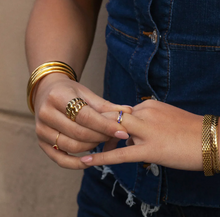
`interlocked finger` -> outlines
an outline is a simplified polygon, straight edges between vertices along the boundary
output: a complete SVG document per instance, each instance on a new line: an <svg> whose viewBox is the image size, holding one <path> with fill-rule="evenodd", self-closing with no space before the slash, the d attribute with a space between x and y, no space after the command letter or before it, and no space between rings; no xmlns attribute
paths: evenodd
<svg viewBox="0 0 220 217"><path fill-rule="evenodd" d="M37 123L37 128L40 129L45 128L41 125L47 126L58 131L62 134L67 136L75 140L85 142L101 142L108 141L110 137L101 133L88 128L81 125L68 119L64 114L56 110L52 110L52 111L46 113L46 118L44 118L44 116L40 118L39 127Z"/></svg>
<svg viewBox="0 0 220 217"><path fill-rule="evenodd" d="M37 133L38 137L40 140L45 142L50 145L57 150L61 150L66 152L74 154L82 152L89 151L96 147L99 143L97 142L81 142L73 139L61 133L58 133L57 135L57 131L48 127L49 126L45 126L37 130Z"/></svg>

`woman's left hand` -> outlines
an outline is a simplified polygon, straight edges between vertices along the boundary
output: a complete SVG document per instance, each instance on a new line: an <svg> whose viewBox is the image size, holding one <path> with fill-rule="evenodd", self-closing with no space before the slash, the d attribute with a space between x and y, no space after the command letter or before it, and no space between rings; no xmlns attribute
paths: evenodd
<svg viewBox="0 0 220 217"><path fill-rule="evenodd" d="M140 162L142 161L150 163L154 163L172 168L185 170L200 171L203 169L202 164L202 151L201 147L202 127L202 123L203 117L198 115L193 114L186 111L162 102L152 100L148 100L134 107L132 114L123 113L123 120L121 124L125 127L131 136L126 143L128 147L114 149L114 150L107 151L82 157L81 159L87 166L117 164L127 162ZM105 116L112 119L117 120L118 114L117 112L112 112L110 113L104 113Z"/></svg>

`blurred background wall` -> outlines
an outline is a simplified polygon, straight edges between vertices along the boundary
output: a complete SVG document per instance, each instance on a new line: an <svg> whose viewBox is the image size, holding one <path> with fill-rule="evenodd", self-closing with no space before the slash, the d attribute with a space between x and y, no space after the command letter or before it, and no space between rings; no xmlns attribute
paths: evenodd
<svg viewBox="0 0 220 217"><path fill-rule="evenodd" d="M74 171L62 169L49 159L38 146L35 134L34 118L30 113L26 104L26 87L29 76L25 57L24 40L25 30L30 12L35 0L14 0L10 1L0 0L0 217L64 217L75 217L77 209L76 197L79 187L83 171ZM94 45L83 75L81 82L98 94L102 96L102 87L104 67L106 55L106 49L104 41L104 34L107 16L105 9L106 2L104 0L100 14Z"/></svg>

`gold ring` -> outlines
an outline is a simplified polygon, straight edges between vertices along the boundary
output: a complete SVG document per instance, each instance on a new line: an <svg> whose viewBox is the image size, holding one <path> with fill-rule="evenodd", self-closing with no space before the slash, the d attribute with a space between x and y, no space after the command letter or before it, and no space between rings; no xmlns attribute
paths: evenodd
<svg viewBox="0 0 220 217"><path fill-rule="evenodd" d="M78 113L82 108L83 106L88 105L83 99L79 98L75 98L70 101L68 103L66 107L66 116L73 121L75 121L76 117Z"/></svg>
<svg viewBox="0 0 220 217"><path fill-rule="evenodd" d="M117 119L117 121L120 125L122 123L122 119L123 113L124 112L120 111Z"/></svg>
<svg viewBox="0 0 220 217"><path fill-rule="evenodd" d="M59 150L59 148L57 144L58 139L60 135L60 131L57 135L55 143L56 144L52 146L54 149Z"/></svg>

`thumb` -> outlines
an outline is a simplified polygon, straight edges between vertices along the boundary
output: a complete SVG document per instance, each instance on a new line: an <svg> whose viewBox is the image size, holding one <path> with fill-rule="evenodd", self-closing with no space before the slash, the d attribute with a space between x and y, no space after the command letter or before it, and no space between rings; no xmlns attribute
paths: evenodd
<svg viewBox="0 0 220 217"><path fill-rule="evenodd" d="M137 145L139 146L130 146L122 148L115 149L110 151L99 153L94 154L82 157L81 159L81 163L82 162L89 166L109 165L116 164L124 163L129 162L140 162L145 160L143 159L147 159L147 155L146 150L143 150L143 146L141 145Z"/></svg>

